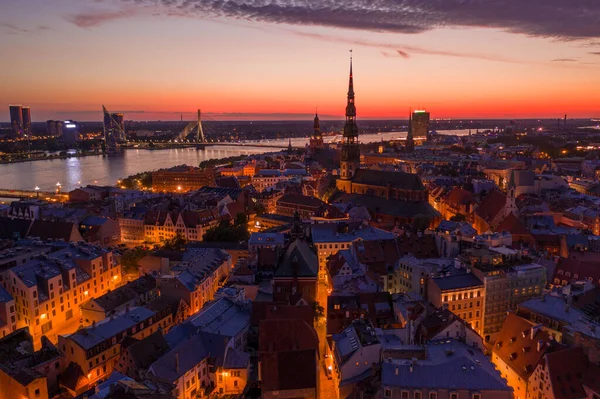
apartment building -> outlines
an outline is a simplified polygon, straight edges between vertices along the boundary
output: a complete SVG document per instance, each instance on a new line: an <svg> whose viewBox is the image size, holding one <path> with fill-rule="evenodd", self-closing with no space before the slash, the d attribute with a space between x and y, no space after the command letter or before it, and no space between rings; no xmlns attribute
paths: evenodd
<svg viewBox="0 0 600 399"><path fill-rule="evenodd" d="M482 335L486 342L494 342L495 338L502 328L508 310L515 311L518 305L530 299L541 296L547 280L547 272L544 266L537 264L518 265L520 266L488 265L479 265L473 269L473 274L483 282L485 291L485 303Z"/></svg>
<svg viewBox="0 0 600 399"><path fill-rule="evenodd" d="M129 336L137 339L141 339L155 332L173 316L167 311L161 313L142 307L138 307L129 310L122 314L113 318L109 318L99 323L95 323L91 326L66 336L59 336L58 345L66 357L66 364L75 363L80 369L83 376L87 378L90 385L109 376L117 363L121 353L120 343L124 337Z"/></svg>
<svg viewBox="0 0 600 399"><path fill-rule="evenodd" d="M167 239L172 238L179 234L189 241L201 241L205 230L214 225L218 224L220 219L216 209L217 208L198 211L161 211L157 210L147 212L143 221L144 233L143 239L152 242L161 242Z"/></svg>
<svg viewBox="0 0 600 399"><path fill-rule="evenodd" d="M485 296L484 284L477 277L472 274L464 274L452 276L433 278L428 285L427 295L429 300L434 306L439 307L444 306L467 322L477 333L481 334L483 326L483 320Z"/></svg>
<svg viewBox="0 0 600 399"><path fill-rule="evenodd" d="M12 268L0 274L0 282L15 300L17 328L28 326L36 348L39 347L42 335L51 336L60 332L62 328L72 324L76 327L75 320L79 320L80 314L79 305L92 297L100 296L121 285L121 266L116 262L113 252L99 247L86 244L63 244L62 248Z"/></svg>
<svg viewBox="0 0 600 399"><path fill-rule="evenodd" d="M381 240L392 239L395 237L393 233L363 224L362 222L335 222L333 223L325 223L313 225L311 229L312 240L317 251L319 266L319 277L324 280L327 275L326 264L329 256L334 255L340 250L349 249L353 242L360 240L368 241L373 240Z"/></svg>
<svg viewBox="0 0 600 399"><path fill-rule="evenodd" d="M0 339L8 335L16 330L16 313L15 300L4 287L0 286Z"/></svg>
<svg viewBox="0 0 600 399"><path fill-rule="evenodd" d="M152 190L159 192L169 192L184 193L190 191L199 189L204 186L210 186L214 185L215 175L214 169L210 168L202 169L185 165L181 165L166 169L156 171L152 173Z"/></svg>
<svg viewBox="0 0 600 399"><path fill-rule="evenodd" d="M194 249L189 249L183 254L181 262L172 268L173 275L163 277L159 279L159 288L162 295L183 299L190 307L191 313L196 313L203 307L205 303L214 299L214 294L227 278L232 267L231 256L226 252L217 248L196 248Z"/></svg>

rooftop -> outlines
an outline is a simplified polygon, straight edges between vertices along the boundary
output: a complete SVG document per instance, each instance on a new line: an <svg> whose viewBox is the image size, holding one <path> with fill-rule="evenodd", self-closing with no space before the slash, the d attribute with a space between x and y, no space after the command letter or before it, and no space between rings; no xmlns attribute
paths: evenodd
<svg viewBox="0 0 600 399"><path fill-rule="evenodd" d="M463 289L479 287L483 287L483 283L475 276L472 274L462 274L453 276L433 278L433 282L439 287L441 291L445 291Z"/></svg>
<svg viewBox="0 0 600 399"><path fill-rule="evenodd" d="M481 352L453 339L434 341L426 346L426 360L417 360L414 365L412 359L405 359L383 362L382 367L382 387L401 387L405 389L417 388L421 389L425 388L430 389L482 391L490 390L509 391L510 389L491 363Z"/></svg>
<svg viewBox="0 0 600 399"><path fill-rule="evenodd" d="M392 239L396 236L393 233L367 225L365 225L361 222L334 222L330 223L324 223L313 225L311 229L312 235L312 239L314 243L347 242L353 241L357 239L361 239L366 241Z"/></svg>
<svg viewBox="0 0 600 399"><path fill-rule="evenodd" d="M113 318L108 318L100 322L95 325L78 331L67 336L83 348L87 350L123 332L137 324L148 319L153 316L155 312L143 307L138 307L132 309L125 313Z"/></svg>

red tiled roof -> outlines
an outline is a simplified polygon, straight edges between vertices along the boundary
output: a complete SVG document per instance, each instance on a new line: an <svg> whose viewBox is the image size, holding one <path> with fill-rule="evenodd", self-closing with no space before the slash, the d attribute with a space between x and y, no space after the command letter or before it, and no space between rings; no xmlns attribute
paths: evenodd
<svg viewBox="0 0 600 399"><path fill-rule="evenodd" d="M312 325L301 319L280 318L276 319L268 319L260 321L259 336L259 352L280 352L285 351L318 349L319 343L317 334ZM285 317L284 312L280 312L281 317Z"/></svg>
<svg viewBox="0 0 600 399"><path fill-rule="evenodd" d="M311 197L298 194L286 194L280 198L277 202L278 205L293 206L302 206L317 209L325 203L319 199L315 197Z"/></svg>
<svg viewBox="0 0 600 399"><path fill-rule="evenodd" d="M496 229L496 231L501 232L507 231L513 235L526 235L530 233L520 220L512 213L504 218L500 224Z"/></svg>
<svg viewBox="0 0 600 399"><path fill-rule="evenodd" d="M345 218L347 215L338 209L338 208L328 204L325 204L315 211L315 216L320 217L322 217L328 219L338 219Z"/></svg>
<svg viewBox="0 0 600 399"><path fill-rule="evenodd" d="M343 266L345 263L345 258L341 255L340 251L334 255L330 256L326 264L326 267L329 272L330 276L336 276L339 271Z"/></svg>
<svg viewBox="0 0 600 399"><path fill-rule="evenodd" d="M499 358L522 378L527 379L531 375L541 359L549 350L557 344L555 341L550 339L550 335L545 331L539 328L535 333L532 339L531 334L531 330L535 325L529 321L513 313L509 313L493 347L493 351ZM538 351L538 343L541 343L541 350Z"/></svg>
<svg viewBox="0 0 600 399"><path fill-rule="evenodd" d="M591 390L596 393L600 393L600 367L594 364L590 364L587 370L584 374L583 379L583 384Z"/></svg>
<svg viewBox="0 0 600 399"><path fill-rule="evenodd" d="M315 329L304 320L296 319L289 320L273 319L260 321L259 336L259 360L261 364L263 391L273 391L316 388L318 384L317 366L318 362L318 337Z"/></svg>
<svg viewBox="0 0 600 399"><path fill-rule="evenodd" d="M589 364L588 359L581 347L577 347L546 354L544 358L548 370L551 383L550 385L553 391L555 399L577 399L586 397L586 393L582 384L583 375Z"/></svg>
<svg viewBox="0 0 600 399"><path fill-rule="evenodd" d="M575 275L577 275L577 279L586 279L591 278L594 285L599 285L600 277L600 267L598 267L600 260L600 253L586 252L588 253L576 253L572 252L569 258L561 258L558 263L553 278L570 281L576 278Z"/></svg>
<svg viewBox="0 0 600 399"><path fill-rule="evenodd" d="M478 216L479 216L486 221L492 221L504 207L506 202L506 195L498 190L493 190L487 194L481 203L477 211Z"/></svg>
<svg viewBox="0 0 600 399"><path fill-rule="evenodd" d="M473 202L473 193L470 192L459 187L454 187L448 195L446 199L446 203L451 204L465 205L469 204Z"/></svg>

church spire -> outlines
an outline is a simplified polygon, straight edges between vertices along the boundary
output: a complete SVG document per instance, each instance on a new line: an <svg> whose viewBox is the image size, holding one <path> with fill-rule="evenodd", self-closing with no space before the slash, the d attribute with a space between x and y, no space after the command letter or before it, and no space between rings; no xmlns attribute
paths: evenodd
<svg viewBox="0 0 600 399"><path fill-rule="evenodd" d="M352 57L352 50L350 50L350 66L349 83L348 96L348 100L352 99L353 101L354 97L354 88L353 84Z"/></svg>
<svg viewBox="0 0 600 399"><path fill-rule="evenodd" d="M358 142L358 128L355 120L356 116L355 97L353 77L352 50L350 50L350 69L346 111L346 119L343 131L341 155L340 156L340 175L341 179L347 181L352 179L356 171L360 165L360 150ZM349 192L348 187L342 188L342 190Z"/></svg>

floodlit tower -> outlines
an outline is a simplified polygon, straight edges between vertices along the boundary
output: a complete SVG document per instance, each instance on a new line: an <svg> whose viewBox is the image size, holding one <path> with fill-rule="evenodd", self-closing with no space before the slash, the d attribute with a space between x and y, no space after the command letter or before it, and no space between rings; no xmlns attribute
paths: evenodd
<svg viewBox="0 0 600 399"><path fill-rule="evenodd" d="M356 122L356 118L355 95L353 82L352 59L352 54L350 60L350 65L349 86L347 95L346 118L343 134L340 161L340 172L341 180L346 181L350 181L359 167L360 163L360 150L358 142L358 128Z"/></svg>

